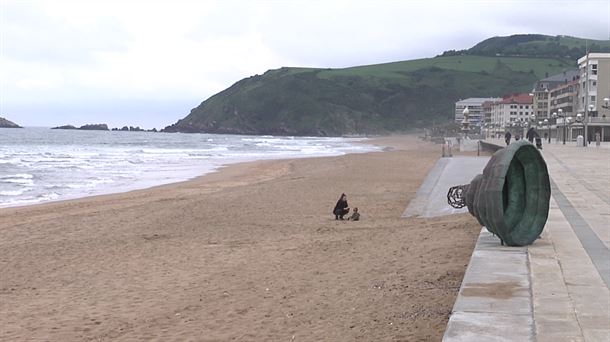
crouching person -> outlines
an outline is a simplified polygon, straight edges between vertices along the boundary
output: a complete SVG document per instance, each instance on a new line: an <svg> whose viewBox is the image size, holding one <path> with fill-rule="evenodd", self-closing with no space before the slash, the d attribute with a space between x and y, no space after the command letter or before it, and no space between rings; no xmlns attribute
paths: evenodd
<svg viewBox="0 0 610 342"><path fill-rule="evenodd" d="M344 220L344 216L348 214L350 209L349 208L346 195L343 193L340 198L337 202L333 210L333 214L335 215L335 219L338 220Z"/></svg>

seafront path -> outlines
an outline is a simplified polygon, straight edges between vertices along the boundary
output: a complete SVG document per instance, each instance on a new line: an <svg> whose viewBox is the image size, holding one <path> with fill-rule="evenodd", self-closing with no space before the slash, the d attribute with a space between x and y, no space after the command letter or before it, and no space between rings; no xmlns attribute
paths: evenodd
<svg viewBox="0 0 610 342"><path fill-rule="evenodd" d="M542 152L549 170L552 191L549 217L541 238L529 247L501 247L499 240L483 229L472 256L444 336L444 341L610 341L610 149L603 147L577 147L575 143L559 144L552 142L543 146ZM488 141L500 145L504 141L492 140Z"/></svg>

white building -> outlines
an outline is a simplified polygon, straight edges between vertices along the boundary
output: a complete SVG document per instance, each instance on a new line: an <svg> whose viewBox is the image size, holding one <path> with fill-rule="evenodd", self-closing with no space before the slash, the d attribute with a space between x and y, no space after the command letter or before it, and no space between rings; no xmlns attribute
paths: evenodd
<svg viewBox="0 0 610 342"><path fill-rule="evenodd" d="M472 126L478 126L480 127L484 120L484 116L483 103L489 101L495 102L501 100L501 98L469 98L462 100L455 102L455 122L460 124L463 119L463 110L468 107L469 111L469 121Z"/></svg>
<svg viewBox="0 0 610 342"><path fill-rule="evenodd" d="M580 81L578 89L578 107L577 112L582 113L588 127L587 131L588 141L595 141L596 134L600 135L602 141L610 141L610 105L604 100L610 98L610 53L589 53L578 60L580 76ZM570 136L575 136L579 134L584 134L583 130L578 128L577 123L571 128L579 132L569 132Z"/></svg>
<svg viewBox="0 0 610 342"><path fill-rule="evenodd" d="M512 131L515 134L522 135L523 130L529 122L531 116L534 111L533 104L533 95L523 93L507 96L492 104L491 113L491 127L493 127L493 132L497 135L502 135L508 130Z"/></svg>

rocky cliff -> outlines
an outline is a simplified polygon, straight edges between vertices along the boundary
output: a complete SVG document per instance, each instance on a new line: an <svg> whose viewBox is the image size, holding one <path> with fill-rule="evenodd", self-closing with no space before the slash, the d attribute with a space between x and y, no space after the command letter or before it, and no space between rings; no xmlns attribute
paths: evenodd
<svg viewBox="0 0 610 342"><path fill-rule="evenodd" d="M1 117L0 118L0 128L20 128L22 127L18 125L13 122Z"/></svg>

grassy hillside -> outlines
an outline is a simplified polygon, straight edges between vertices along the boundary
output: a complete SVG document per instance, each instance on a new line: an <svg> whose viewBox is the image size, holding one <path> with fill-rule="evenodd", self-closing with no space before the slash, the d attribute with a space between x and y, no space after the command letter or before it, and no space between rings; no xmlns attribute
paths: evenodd
<svg viewBox="0 0 610 342"><path fill-rule="evenodd" d="M538 79L574 67L575 63L553 58L492 57L466 55L441 57L339 69L283 68L241 80L229 88L213 96L191 111L189 115L172 126L167 127L165 131L292 135L335 135L399 131L428 124L433 121L451 121L455 100L473 96L496 96L521 91L530 91L533 83Z"/></svg>
<svg viewBox="0 0 610 342"><path fill-rule="evenodd" d="M584 55L587 51L592 52L610 52L610 40L599 40L585 39L567 36L551 36L531 34L523 34L504 37L494 37L483 41L468 50L452 51L446 51L442 56L459 55L510 56L546 57L561 58L575 60Z"/></svg>
<svg viewBox="0 0 610 342"><path fill-rule="evenodd" d="M483 56L465 55L463 56L450 56L404 61L381 64L340 69L334 69L323 71L320 75L321 77L344 76L379 77L404 79L405 73L411 72L422 69L433 67L456 71L480 73L485 72L493 73L499 62L508 66L511 70L521 72L533 72L536 77L541 78L548 74L560 72L571 66L572 62L568 62L562 59L510 57L491 57Z"/></svg>
<svg viewBox="0 0 610 342"><path fill-rule="evenodd" d="M555 37L540 35L516 35L488 39L467 50L448 51L439 57L337 69L285 68L268 71L264 74L246 78L205 101L187 116L173 125L167 127L164 131L291 135L335 135L402 131L436 122L453 120L454 101L469 97L495 97L517 92L529 92L536 80L576 67L576 59L584 55L585 43L591 52L610 51L610 41L596 41L564 36Z"/></svg>

